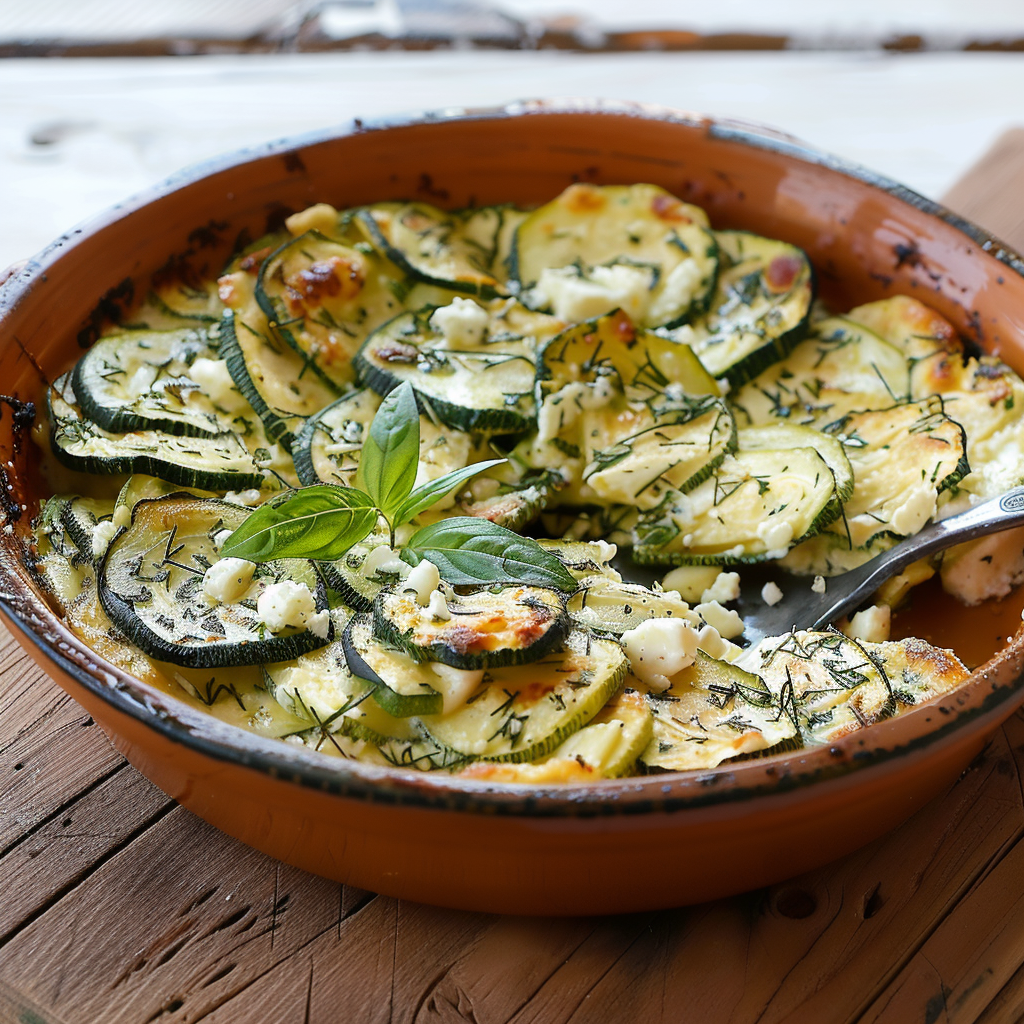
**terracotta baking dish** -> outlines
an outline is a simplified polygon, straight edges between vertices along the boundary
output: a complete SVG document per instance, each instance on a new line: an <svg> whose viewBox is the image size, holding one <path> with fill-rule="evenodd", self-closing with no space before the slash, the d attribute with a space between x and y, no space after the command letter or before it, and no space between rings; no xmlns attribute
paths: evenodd
<svg viewBox="0 0 1024 1024"><path fill-rule="evenodd" d="M997 727L1023 702L1024 638L1019 634L953 694L825 748L728 766L715 771L617 780L584 787L529 789L357 765L255 737L193 710L104 663L62 626L25 568L21 543L40 496L33 448L10 404L0 407L0 488L16 530L0 536L0 603L21 644L95 717L127 759L172 797L234 837L304 869L380 893L453 907L528 914L580 914L643 910L699 901L770 883L837 857L887 831L953 782ZM815 264L823 297L837 309L899 292L921 296L969 337L1024 369L1024 263L1016 253L928 200L772 132L665 110L617 104L537 102L502 109L430 115L380 124L356 124L230 156L187 171L56 241L0 289L0 379L7 394L29 401L90 342L103 315L137 297L171 254L186 256L197 270L214 272L241 232L256 237L285 214L319 200L343 206L379 199L422 197L442 205L544 201L578 178L602 183L652 181L707 209L715 227L744 227L802 245Z"/></svg>

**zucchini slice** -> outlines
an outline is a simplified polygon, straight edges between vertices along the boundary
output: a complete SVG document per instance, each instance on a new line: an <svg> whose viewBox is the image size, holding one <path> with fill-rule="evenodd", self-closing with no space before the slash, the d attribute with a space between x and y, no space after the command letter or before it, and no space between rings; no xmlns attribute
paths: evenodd
<svg viewBox="0 0 1024 1024"><path fill-rule="evenodd" d="M288 240L262 262L255 287L255 298L268 321L269 329L294 349L331 387L342 389L352 385L351 360L369 333L401 312L407 288L395 269L372 253L362 252L313 230Z"/></svg>
<svg viewBox="0 0 1024 1024"><path fill-rule="evenodd" d="M206 366L217 360L218 327L206 330L130 331L101 338L78 361L72 375L72 385L84 415L104 429L115 433L137 430L160 430L174 435L215 436L235 429L241 396L236 393L225 401L218 396L204 394L204 384L190 376L190 369L200 358Z"/></svg>
<svg viewBox="0 0 1024 1024"><path fill-rule="evenodd" d="M653 717L643 696L635 691L626 690L613 697L589 723L573 733L548 756L537 762L519 763L477 761L459 773L464 777L491 782L531 784L536 785L592 781L601 778L614 778L634 774L638 758L649 745L653 730Z"/></svg>
<svg viewBox="0 0 1024 1024"><path fill-rule="evenodd" d="M385 643L399 648L418 661L436 661L461 669L488 669L534 662L561 646L569 630L570 622L563 600L556 591L536 586L515 586L477 591L448 598L448 619L437 619L417 601L416 594L398 587L383 591L375 599L373 609L375 636Z"/></svg>
<svg viewBox="0 0 1024 1024"><path fill-rule="evenodd" d="M783 422L775 422L758 427L746 428L738 432L738 447L744 451L776 450L805 447L815 449L827 464L832 472L835 481L837 498L845 503L854 491L854 471L843 443L835 435L810 428Z"/></svg>
<svg viewBox="0 0 1024 1024"><path fill-rule="evenodd" d="M537 340L549 337L561 326L552 319L507 302L496 301L485 310L487 318L464 330L453 326L444 331L434 311L453 307L431 307L400 315L371 334L353 361L361 380L383 396L404 380L412 383L422 411L432 410L440 422L460 432L515 433L534 425L533 389ZM453 305L462 316L473 314L471 308Z"/></svg>
<svg viewBox="0 0 1024 1024"><path fill-rule="evenodd" d="M619 636L647 619L678 617L697 626L699 618L675 592L653 591L645 587L602 576L594 576L584 581L578 591L567 599L566 606L572 620L578 627L591 629L600 634Z"/></svg>
<svg viewBox="0 0 1024 1024"><path fill-rule="evenodd" d="M461 708L449 714L424 717L421 722L428 735L445 748L466 757L515 762L534 760L547 754L594 717L620 686L628 668L625 656L616 643L576 630L570 633L562 650L530 665L498 669L486 673L480 688Z"/></svg>
<svg viewBox="0 0 1024 1024"><path fill-rule="evenodd" d="M510 262L528 306L550 310L563 321L578 322L622 307L637 322L650 327L679 324L704 312L713 293L718 265L718 248L703 209L683 203L660 187L648 184L599 186L579 182L523 220L517 230Z"/></svg>
<svg viewBox="0 0 1024 1024"><path fill-rule="evenodd" d="M724 401L709 398L684 411L662 414L653 425L625 437L609 448L597 449L583 474L583 478L603 502L630 504L647 511L659 505L667 491L674 490L685 493L707 479L728 454L736 450L737 438L735 422Z"/></svg>
<svg viewBox="0 0 1024 1024"><path fill-rule="evenodd" d="M380 202L364 208L357 213L357 221L373 245L386 257L413 277L428 283L489 298L501 293L502 288L492 269L501 221L497 215L482 211L446 212L424 202Z"/></svg>
<svg viewBox="0 0 1024 1024"><path fill-rule="evenodd" d="M712 768L726 761L794 748L800 745L798 731L790 715L784 711L780 700L759 677L729 663L712 658L698 650L694 663L675 677L672 686L664 692L646 694L654 719L652 740L641 756L641 763L650 770L677 771Z"/></svg>
<svg viewBox="0 0 1024 1024"><path fill-rule="evenodd" d="M308 419L297 436L292 452L297 473L303 484L330 483L351 487L358 467L362 444L382 398L367 388L348 393ZM420 451L417 483L425 483L484 457L474 436L447 428L424 415L420 415ZM454 503L455 498L443 500L433 507L442 510Z"/></svg>
<svg viewBox="0 0 1024 1024"><path fill-rule="evenodd" d="M350 620L343 634L344 653L351 673L373 685L372 695L379 707L393 717L402 718L441 713L443 706L443 694L433 687L438 683L438 677L427 664L417 662L403 651L377 638L374 634L374 620L372 614L358 613Z"/></svg>
<svg viewBox="0 0 1024 1024"><path fill-rule="evenodd" d="M896 539L918 532L935 513L938 495L963 479L969 471L966 455L967 440L962 427L943 413L943 401L937 396L924 401L908 403L883 410L852 414L831 427L846 450L854 470L855 486L844 507L844 522L832 524L831 531L843 535L851 548L870 548L880 541Z"/></svg>
<svg viewBox="0 0 1024 1024"><path fill-rule="evenodd" d="M198 487L212 491L238 490L261 487L265 481L264 473L249 450L236 434L229 433L210 437L183 437L150 430L116 433L106 431L82 415L68 376L64 375L56 380L47 393L52 450L59 461L70 469L96 474L146 473L188 487Z"/></svg>
<svg viewBox="0 0 1024 1024"><path fill-rule="evenodd" d="M896 706L890 682L880 659L874 659L860 643L835 632L798 631L781 638L769 638L763 641L751 659L768 688L780 701L784 712L792 719L805 745L828 743L893 714Z"/></svg>
<svg viewBox="0 0 1024 1024"><path fill-rule="evenodd" d="M705 367L717 378L725 376L733 387L738 387L772 364L785 357L807 332L814 295L814 279L811 266L804 252L795 246L741 231L714 232L721 260L716 288L707 314L694 325L694 335L689 342Z"/></svg>
<svg viewBox="0 0 1024 1024"><path fill-rule="evenodd" d="M898 349L913 365L938 353L963 356L963 345L951 323L935 311L912 297L899 295L855 307L846 314L846 318L866 327Z"/></svg>
<svg viewBox="0 0 1024 1024"><path fill-rule="evenodd" d="M490 497L476 498L474 483L479 482L480 487L494 478L486 472L467 484L465 491L470 497L457 501L455 510L442 512L443 515L456 514L480 517L517 532L533 522L550 504L555 494L565 486L564 476L556 470L529 470L514 484L499 483L497 492ZM433 518L433 514L444 509L444 503L440 503L417 519L421 521Z"/></svg>
<svg viewBox="0 0 1024 1024"><path fill-rule="evenodd" d="M711 478L686 495L670 491L659 508L643 514L633 530L635 560L641 563L689 565L737 564L779 557L800 539L815 534L835 520L842 511L831 469L816 449L805 447L781 450L740 451L727 457Z"/></svg>
<svg viewBox="0 0 1024 1024"><path fill-rule="evenodd" d="M621 583L621 575L610 565L617 552L615 546L602 540L590 541L559 539L540 539L538 543L558 558L569 572L580 582L595 576L602 576Z"/></svg>
<svg viewBox="0 0 1024 1024"><path fill-rule="evenodd" d="M111 621L142 650L154 658L196 668L257 664L285 660L325 645L334 637L332 623L323 636L302 628L271 635L257 616L256 604L260 595L271 585L286 580L305 585L313 595L317 612L327 609L327 592L313 562L301 558L258 564L251 585L241 600L228 603L212 603L203 592L204 571L220 558L214 538L220 531L237 529L250 513L247 509L220 500L173 496L137 502L132 512L131 526L118 532L108 548L99 571L99 598Z"/></svg>
<svg viewBox="0 0 1024 1024"><path fill-rule="evenodd" d="M382 589L400 582L399 574L378 569L370 574L363 573L363 566L368 555L376 548L390 544L390 533L382 523L362 541L352 547L341 558L334 561L318 563L327 585L339 594L344 603L360 612L369 612L377 595Z"/></svg>
<svg viewBox="0 0 1024 1024"><path fill-rule="evenodd" d="M60 520L72 542L79 552L95 561L93 534L100 522L112 520L113 506L109 499L95 499L76 496L61 500L58 513Z"/></svg>
<svg viewBox="0 0 1024 1024"><path fill-rule="evenodd" d="M893 696L899 710L919 704L954 689L966 680L970 673L952 651L935 647L916 637L877 644L862 642L862 646L879 665L889 680Z"/></svg>
<svg viewBox="0 0 1024 1024"><path fill-rule="evenodd" d="M771 366L729 397L740 425L762 425L781 419L797 424L822 427L855 410L884 408L906 400L910 389L909 364L902 352L866 328L845 317L831 317L816 324L811 336L800 342L786 359Z"/></svg>

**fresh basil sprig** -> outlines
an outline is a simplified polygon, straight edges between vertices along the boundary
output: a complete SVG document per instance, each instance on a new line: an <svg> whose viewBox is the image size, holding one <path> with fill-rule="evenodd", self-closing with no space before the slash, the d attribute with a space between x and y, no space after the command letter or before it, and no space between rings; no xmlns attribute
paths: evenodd
<svg viewBox="0 0 1024 1024"><path fill-rule="evenodd" d="M283 493L256 509L224 545L221 554L260 562L295 557L334 561L369 534L382 516L386 519L394 547L394 530L428 508L469 478L506 460L489 460L453 471L414 488L418 465L420 435L419 414L413 388L405 381L385 398L375 415L362 448L355 487L320 484Z"/></svg>
<svg viewBox="0 0 1024 1024"><path fill-rule="evenodd" d="M427 558L438 567L441 577L452 585L482 585L498 583L524 583L545 586L568 592L576 590L577 582L557 557L532 539L521 536L499 525L478 517L451 517L420 529L402 550L401 558L413 566Z"/></svg>
<svg viewBox="0 0 1024 1024"><path fill-rule="evenodd" d="M379 511L369 496L357 489L325 484L287 492L272 499L256 510L225 542L221 552L224 557L238 557L257 562L296 557L329 560L340 558L349 548L366 537L377 523Z"/></svg>

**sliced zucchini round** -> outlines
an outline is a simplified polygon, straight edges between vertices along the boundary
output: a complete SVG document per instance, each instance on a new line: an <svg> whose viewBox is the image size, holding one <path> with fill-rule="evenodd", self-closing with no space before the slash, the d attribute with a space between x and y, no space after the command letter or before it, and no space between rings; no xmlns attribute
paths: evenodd
<svg viewBox="0 0 1024 1024"><path fill-rule="evenodd" d="M569 635L562 650L529 665L494 670L485 675L481 688L463 706L449 714L424 717L421 722L428 735L445 748L463 756L498 761L522 762L544 757L595 716L620 686L627 670L627 659L617 644L574 629Z"/></svg>
<svg viewBox="0 0 1024 1024"><path fill-rule="evenodd" d="M406 288L397 270L372 253L362 252L313 230L288 240L261 263L254 296L268 321L269 329L291 346L331 387L342 389L352 385L351 359L370 332L402 311L402 301Z"/></svg>
<svg viewBox="0 0 1024 1024"><path fill-rule="evenodd" d="M161 430L174 435L213 436L235 429L234 420L238 410L219 405L202 391L201 385L189 376L189 371L196 359L217 360L218 327L212 326L208 330L130 331L101 338L80 358L72 373L72 385L84 415L107 431Z"/></svg>
<svg viewBox="0 0 1024 1024"><path fill-rule="evenodd" d="M647 619L676 617L697 625L698 617L675 592L653 591L643 586L611 579L605 576L596 576L585 580L578 591L567 599L566 606L572 620L578 627L592 629L601 634L620 635L626 631L635 628Z"/></svg>
<svg viewBox="0 0 1024 1024"><path fill-rule="evenodd" d="M56 380L47 393L52 450L58 461L71 469L94 474L146 473L188 487L198 487L212 491L238 490L261 487L265 481L264 474L247 447L236 434L230 433L209 437L173 436L160 431L141 430L128 433L107 432L81 414L69 377L65 375Z"/></svg>
<svg viewBox="0 0 1024 1024"><path fill-rule="evenodd" d="M704 312L713 293L718 267L718 249L703 209L683 203L660 187L648 184L599 186L579 182L569 187L556 199L528 215L516 232L510 261L528 305L553 311L560 319L577 322L620 307L626 309L635 321L650 327L682 323Z"/></svg>
<svg viewBox="0 0 1024 1024"><path fill-rule="evenodd" d="M548 318L507 302L495 302L488 309L489 321L478 340L464 338L454 341L432 326L434 306L400 315L371 334L352 362L361 380L383 396L405 380L413 384L422 411L457 431L496 433L515 433L529 428L534 422L533 390L537 341L551 336L560 325Z"/></svg>
<svg viewBox="0 0 1024 1024"><path fill-rule="evenodd" d="M439 681L429 665L417 662L400 649L389 645L375 636L373 615L359 612L350 620L344 631L342 640L344 652L350 672L373 686L372 696L382 710L397 718L439 714L443 708L443 694L433 686Z"/></svg>
<svg viewBox="0 0 1024 1024"><path fill-rule="evenodd" d="M282 342L273 341L249 321L256 318L233 314L225 317L221 329L220 353L236 386L262 422L268 439L290 448L305 419L333 401L337 391L309 369L309 361Z"/></svg>
<svg viewBox="0 0 1024 1024"><path fill-rule="evenodd" d="M713 476L686 495L670 491L660 507L642 515L634 530L634 558L641 563L692 565L735 564L779 557L795 543L824 529L843 512L832 471L814 448L742 452L727 457Z"/></svg>
<svg viewBox="0 0 1024 1024"><path fill-rule="evenodd" d="M80 552L92 558L94 554L94 531L101 521L109 521L113 513L113 505L109 499L98 499L75 496L62 501L59 514L62 523L75 546Z"/></svg>
<svg viewBox="0 0 1024 1024"><path fill-rule="evenodd" d="M390 260L409 274L425 282L464 292L490 297L501 293L502 287L491 269L495 258L501 219L483 211L446 212L424 202L380 202L358 211L357 220L372 244Z"/></svg>
<svg viewBox="0 0 1024 1024"><path fill-rule="evenodd" d="M814 275L806 254L795 246L742 231L714 231L720 257L719 272L716 288L706 315L694 325L695 335L689 341L703 364L716 378L726 377L733 387L738 387L772 364L785 357L807 332L810 311L814 298Z"/></svg>
<svg viewBox="0 0 1024 1024"><path fill-rule="evenodd" d="M403 590L401 583L393 589L384 590L374 599L374 636L386 643L400 648L417 661L437 661L461 669L488 669L534 662L560 647L569 630L570 622L563 600L556 591L537 586L512 586L453 596L446 601L449 619L437 618L419 604L415 592Z"/></svg>
<svg viewBox="0 0 1024 1024"><path fill-rule="evenodd" d="M577 580L582 581L594 576L604 576L615 581L621 581L621 576L610 564L616 553L615 546L604 541L568 540L564 539L541 539L537 542L548 551L554 554Z"/></svg>
<svg viewBox="0 0 1024 1024"><path fill-rule="evenodd" d="M695 663L674 677L672 686L664 692L646 694L654 719L652 739L640 758L648 770L679 771L712 768L727 761L800 747L799 733L793 719L784 709L778 694L772 693L759 677L698 650Z"/></svg>
<svg viewBox="0 0 1024 1024"><path fill-rule="evenodd" d="M326 645L333 638L333 624L322 637L308 629L296 628L272 635L258 617L256 607L259 596L271 585L286 580L305 585L313 595L317 612L327 609L327 592L313 562L301 558L257 564L250 588L240 600L228 603L213 603L204 595L203 578L206 569L220 558L214 539L220 531L237 529L250 513L248 509L216 499L199 499L173 496L137 502L132 512L131 526L118 532L110 544L99 570L99 598L111 621L148 655L180 665L203 668L282 661Z"/></svg>
<svg viewBox="0 0 1024 1024"><path fill-rule="evenodd" d="M737 436L735 422L725 403L719 399L708 398L678 412L662 414L653 424L623 438L610 447L595 451L592 462L584 469L583 478L603 502L630 504L645 511L657 507L670 489L686 493L708 478L728 454L737 450Z"/></svg>
<svg viewBox="0 0 1024 1024"><path fill-rule="evenodd" d="M970 673L952 651L938 648L918 638L907 638L878 644L861 642L862 646L878 664L889 680L891 689L898 708L913 706L950 691L963 683Z"/></svg>
<svg viewBox="0 0 1024 1024"><path fill-rule="evenodd" d="M548 506L557 492L565 485L564 477L557 471L536 470L525 473L517 484L502 484L495 495L477 500L458 502L453 513L483 518L516 532L531 524ZM439 515L453 514L449 511L439 511ZM471 493L473 489L471 483L467 488Z"/></svg>
<svg viewBox="0 0 1024 1024"><path fill-rule="evenodd" d="M366 558L373 549L390 544L390 534L385 525L380 525L365 538L355 545L341 558L334 561L318 563L328 586L339 594L344 603L358 611L369 612L378 593L384 588L399 583L399 575L378 570L367 576L362 570Z"/></svg>
<svg viewBox="0 0 1024 1024"><path fill-rule="evenodd" d="M797 345L787 358L773 365L729 396L740 425L762 425L780 419L797 424L820 427L835 422L853 410L884 408L907 399L910 385L909 364L903 353L862 325L842 316L829 318L816 324L811 335Z"/></svg>
<svg viewBox="0 0 1024 1024"><path fill-rule="evenodd" d="M793 721L805 745L828 743L893 714L896 706L890 682L880 659L873 659L861 644L836 632L797 631L782 638L768 638L760 643L756 657L757 672L780 703L783 713Z"/></svg>

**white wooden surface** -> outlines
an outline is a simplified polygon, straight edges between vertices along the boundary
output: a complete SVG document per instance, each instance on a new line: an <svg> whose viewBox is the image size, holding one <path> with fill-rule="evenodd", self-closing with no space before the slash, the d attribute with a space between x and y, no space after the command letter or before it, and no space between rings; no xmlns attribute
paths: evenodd
<svg viewBox="0 0 1024 1024"><path fill-rule="evenodd" d="M0 60L0 267L32 254L65 229L185 165L236 147L345 121L411 110L500 103L533 96L596 96L645 101L774 124L818 146L881 171L929 195L938 197L1004 129L1024 120L1024 55L979 53L910 55L785 53L594 54L436 51L425 53L359 53L104 60Z"/></svg>

